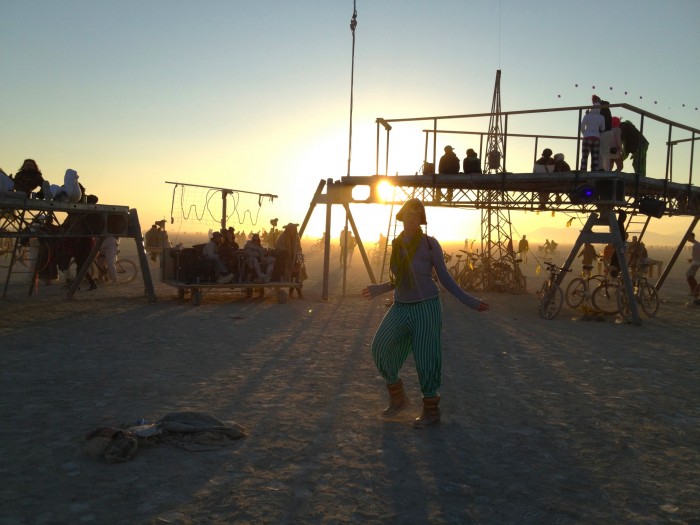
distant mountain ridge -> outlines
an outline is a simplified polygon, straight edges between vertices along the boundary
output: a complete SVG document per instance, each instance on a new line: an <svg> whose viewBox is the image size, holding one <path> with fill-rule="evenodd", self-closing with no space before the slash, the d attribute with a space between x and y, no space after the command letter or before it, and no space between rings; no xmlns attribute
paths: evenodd
<svg viewBox="0 0 700 525"><path fill-rule="evenodd" d="M572 245L578 237L581 227L576 228L572 227L568 228L541 228L525 234L532 248L533 244L544 244L547 239L554 240L558 243ZM643 238L644 243L648 246L665 246L676 247L681 241L684 232L662 233L647 230ZM517 243L520 239L516 237L513 242Z"/></svg>

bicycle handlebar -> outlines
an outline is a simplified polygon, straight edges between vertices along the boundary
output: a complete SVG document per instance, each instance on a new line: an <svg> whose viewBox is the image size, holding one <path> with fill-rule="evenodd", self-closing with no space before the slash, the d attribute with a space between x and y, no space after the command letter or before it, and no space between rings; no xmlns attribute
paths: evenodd
<svg viewBox="0 0 700 525"><path fill-rule="evenodd" d="M570 268L565 270L561 267L558 267L552 263L545 262L545 264L547 271L552 272L560 272L564 271L569 272L573 271Z"/></svg>

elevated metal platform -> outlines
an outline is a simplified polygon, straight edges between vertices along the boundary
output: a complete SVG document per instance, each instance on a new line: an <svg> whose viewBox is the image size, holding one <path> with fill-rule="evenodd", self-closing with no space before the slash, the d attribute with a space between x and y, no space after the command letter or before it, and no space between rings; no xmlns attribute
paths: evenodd
<svg viewBox="0 0 700 525"><path fill-rule="evenodd" d="M359 176L343 177L328 187L329 199L335 202L336 196L353 203L393 203L380 198L378 188L380 184L389 184L397 189L394 204L399 204L412 197L419 197L426 205L478 209L494 206L526 211L542 209L583 213L594 211L603 203L627 211L634 211L645 196L665 203L664 215L700 216L700 189L696 186L647 177L632 173L616 172L568 172L564 173L512 173L435 175ZM367 199L353 199L352 192L355 186L368 186L371 191ZM548 193L546 204L542 207L542 193Z"/></svg>
<svg viewBox="0 0 700 525"><path fill-rule="evenodd" d="M145 251L137 210L126 206L49 201L26 197L23 193L13 192L0 193L0 239L11 239L12 254L3 292L3 299L6 294L20 244L24 240L31 238L47 241L69 237L96 237L96 243L84 267L79 269L73 284L67 293L67 298L71 299L77 290L80 282L89 268L91 262L99 250L105 238L111 236L134 239L144 283L145 292L150 302L155 302L156 297ZM32 294L32 286L28 292Z"/></svg>

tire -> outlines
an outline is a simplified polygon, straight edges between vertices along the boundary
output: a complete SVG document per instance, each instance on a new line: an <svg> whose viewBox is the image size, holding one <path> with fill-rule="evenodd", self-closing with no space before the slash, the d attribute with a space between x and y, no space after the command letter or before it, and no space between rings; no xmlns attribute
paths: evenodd
<svg viewBox="0 0 700 525"><path fill-rule="evenodd" d="M136 278L137 274L137 269L135 264L133 261L126 259L117 260L115 264L118 280L118 281L126 283L130 283Z"/></svg>
<svg viewBox="0 0 700 525"><path fill-rule="evenodd" d="M567 286L565 294L565 299L568 306L574 309L579 307L584 301L587 289L586 283L583 278L578 277L572 280Z"/></svg>
<svg viewBox="0 0 700 525"><path fill-rule="evenodd" d="M281 289L278 289L277 294L277 301L279 304L283 304L287 302L288 297L287 292Z"/></svg>
<svg viewBox="0 0 700 525"><path fill-rule="evenodd" d="M619 286L616 292L616 296L619 314L628 323L632 321L632 315L630 306L627 295L625 286Z"/></svg>
<svg viewBox="0 0 700 525"><path fill-rule="evenodd" d="M641 308L648 317L655 317L659 307L659 302L658 293L654 286L644 282L640 287L638 295Z"/></svg>
<svg viewBox="0 0 700 525"><path fill-rule="evenodd" d="M547 282L543 285L542 296L539 306L539 313L542 318L550 320L554 319L558 315L564 301L564 295L562 290L559 286L553 285L549 285Z"/></svg>
<svg viewBox="0 0 700 525"><path fill-rule="evenodd" d="M603 282L594 289L591 296L593 306L599 311L605 314L614 314L618 312L617 291L619 287L618 285L607 282Z"/></svg>

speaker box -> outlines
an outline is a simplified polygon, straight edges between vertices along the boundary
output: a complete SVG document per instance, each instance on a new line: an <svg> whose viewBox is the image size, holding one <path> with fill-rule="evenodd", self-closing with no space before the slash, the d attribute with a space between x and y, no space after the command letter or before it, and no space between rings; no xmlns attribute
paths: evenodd
<svg viewBox="0 0 700 525"><path fill-rule="evenodd" d="M615 180L596 180L594 184L597 201L603 201L624 202L624 182Z"/></svg>
<svg viewBox="0 0 700 525"><path fill-rule="evenodd" d="M639 207L639 212L645 215L656 218L660 218L663 216L666 209L666 202L650 197L643 197L640 202Z"/></svg>

